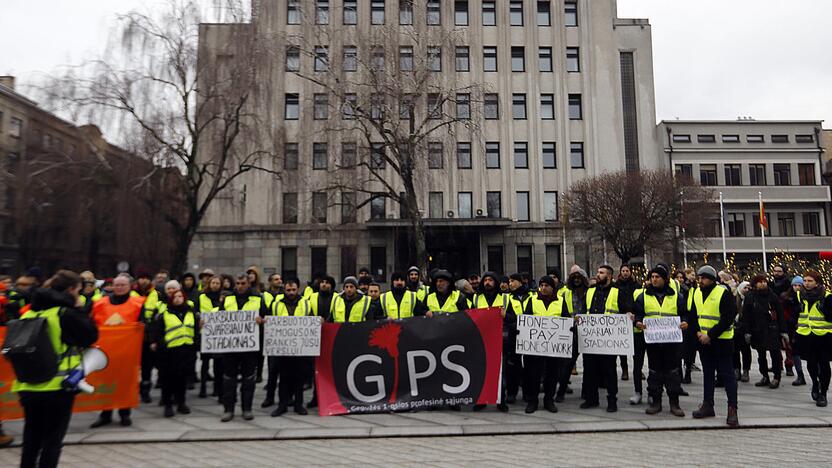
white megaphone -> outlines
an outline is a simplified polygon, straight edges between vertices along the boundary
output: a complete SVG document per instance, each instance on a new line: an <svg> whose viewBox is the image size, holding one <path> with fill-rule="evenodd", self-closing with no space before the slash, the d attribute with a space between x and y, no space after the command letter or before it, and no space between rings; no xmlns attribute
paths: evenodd
<svg viewBox="0 0 832 468"><path fill-rule="evenodd" d="M94 387L85 381L84 378L94 372L99 371L107 367L108 363L108 357L100 348L87 348L81 356L81 364L69 373L63 382L63 388L72 391L80 391L86 393L94 393Z"/></svg>

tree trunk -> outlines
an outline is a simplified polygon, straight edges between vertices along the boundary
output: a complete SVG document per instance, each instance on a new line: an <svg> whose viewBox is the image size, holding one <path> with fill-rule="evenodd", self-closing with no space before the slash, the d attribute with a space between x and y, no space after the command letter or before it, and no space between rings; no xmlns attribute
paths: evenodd
<svg viewBox="0 0 832 468"><path fill-rule="evenodd" d="M176 233L176 247L173 260L171 267L171 277L178 277L187 271L188 265L187 265L189 249L201 221L201 219L196 219L192 216L187 224L181 229L174 228Z"/></svg>
<svg viewBox="0 0 832 468"><path fill-rule="evenodd" d="M426 239L424 224L419 208L415 188L412 177L403 177L407 207L407 211L410 223L409 228L409 236L413 243L413 247L415 250L415 265L419 267L423 274L426 273L427 264Z"/></svg>

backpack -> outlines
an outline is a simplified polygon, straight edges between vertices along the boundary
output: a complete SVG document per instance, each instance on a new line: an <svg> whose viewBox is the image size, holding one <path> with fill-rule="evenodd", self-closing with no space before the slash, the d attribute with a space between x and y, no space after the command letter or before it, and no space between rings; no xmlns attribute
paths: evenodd
<svg viewBox="0 0 832 468"><path fill-rule="evenodd" d="M44 383L55 377L58 372L59 358L52 344L49 334L49 326L46 318L35 318L24 320L13 320L8 322L6 336L0 351L11 363L18 381L25 383L36 384Z"/></svg>

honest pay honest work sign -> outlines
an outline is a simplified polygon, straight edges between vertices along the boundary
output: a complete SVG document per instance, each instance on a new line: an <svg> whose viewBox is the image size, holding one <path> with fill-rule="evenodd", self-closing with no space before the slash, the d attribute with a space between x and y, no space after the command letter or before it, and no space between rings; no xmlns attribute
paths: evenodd
<svg viewBox="0 0 832 468"><path fill-rule="evenodd" d="M573 318L528 315L524 314L517 317L517 324L518 332L516 346L516 354L564 358L571 358L573 350L573 334L571 330L573 323Z"/></svg>

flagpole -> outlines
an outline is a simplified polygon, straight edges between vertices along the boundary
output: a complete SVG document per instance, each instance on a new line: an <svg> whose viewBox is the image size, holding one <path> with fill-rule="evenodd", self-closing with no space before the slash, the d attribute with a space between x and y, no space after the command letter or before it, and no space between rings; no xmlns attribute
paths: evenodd
<svg viewBox="0 0 832 468"><path fill-rule="evenodd" d="M681 226L682 240L683 249L684 265L685 269L689 268L688 267L687 251L686 236L686 230L684 224L684 193L682 190L680 193L681 197L680 202L682 218Z"/></svg>
<svg viewBox="0 0 832 468"><path fill-rule="evenodd" d="M723 266L727 266L727 253L725 231L724 204L723 201L723 192L719 192L719 198L721 218L720 217L721 225L722 246L723 256Z"/></svg>
<svg viewBox="0 0 832 468"><path fill-rule="evenodd" d="M765 215L764 211L761 190L758 194L760 206L760 222L759 220L761 234L762 248L762 254L764 270L767 274L768 272L767 257L765 237L765 226L763 226L764 221L767 227L767 220L763 218Z"/></svg>

